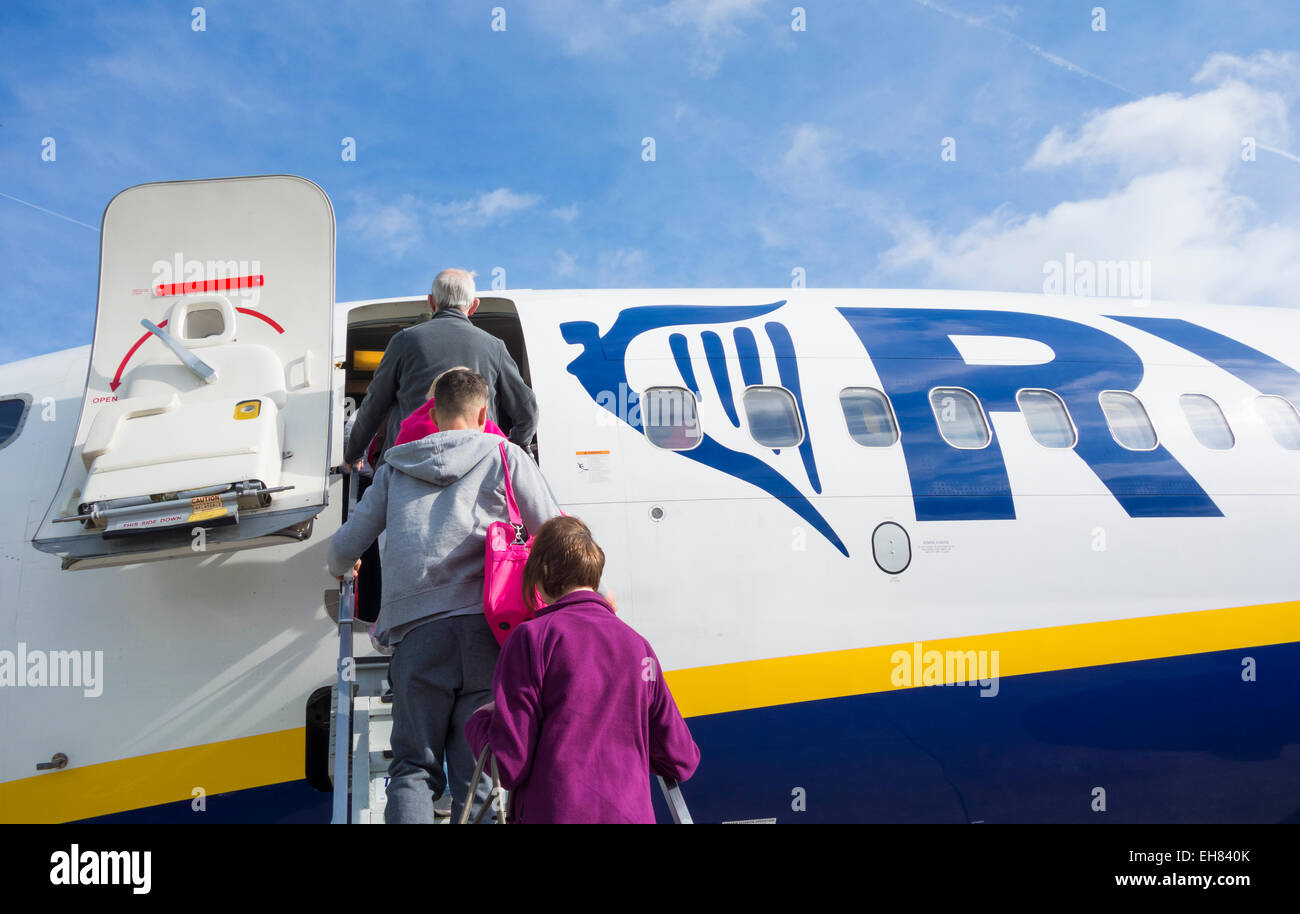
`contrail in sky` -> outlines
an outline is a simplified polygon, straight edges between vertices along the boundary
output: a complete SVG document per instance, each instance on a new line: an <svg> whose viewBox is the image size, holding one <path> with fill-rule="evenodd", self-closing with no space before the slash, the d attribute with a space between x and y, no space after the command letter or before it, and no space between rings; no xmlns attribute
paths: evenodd
<svg viewBox="0 0 1300 914"><path fill-rule="evenodd" d="M935 11L973 27L995 32L1013 40L1043 59L1054 65L1101 83L1135 98L1136 94L1041 47L1000 26L991 23L986 19L978 18L949 8L932 0L910 0L915 4Z"/></svg>
<svg viewBox="0 0 1300 914"><path fill-rule="evenodd" d="M1262 144L1256 144L1258 148L1291 160L1300 164L1300 157L1287 151Z"/></svg>
<svg viewBox="0 0 1300 914"><path fill-rule="evenodd" d="M0 196L29 207L72 223L85 227L97 232L99 231L98 227L77 220L4 193L0 191Z"/></svg>

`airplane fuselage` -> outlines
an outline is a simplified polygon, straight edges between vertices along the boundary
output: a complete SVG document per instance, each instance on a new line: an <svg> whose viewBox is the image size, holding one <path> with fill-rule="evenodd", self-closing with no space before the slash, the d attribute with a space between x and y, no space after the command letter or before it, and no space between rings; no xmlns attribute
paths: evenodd
<svg viewBox="0 0 1300 914"><path fill-rule="evenodd" d="M747 289L492 292L484 310L517 321L540 410L539 462L564 510L589 522L609 558L606 579L624 618L652 642L704 759L684 791L697 821L1278 821L1294 815L1300 783L1300 571L1290 553L1300 511L1300 459L1284 407L1300 405L1300 313L962 292ZM329 799L307 783L317 737L308 703L333 681L337 633L326 609L325 543L341 521L342 477L330 477L327 504L304 540L73 571L33 545L72 452L86 387L88 346L0 367L0 393L30 398L22 428L0 452L0 649L14 654L7 683L0 652L0 820L61 821L106 816L326 820ZM102 651L99 689L35 683L15 661L23 653ZM423 297L337 304L335 327L421 319ZM328 465L339 464L346 377L338 370ZM335 332L335 362L347 363L346 333ZM60 752L66 767L36 772Z"/></svg>

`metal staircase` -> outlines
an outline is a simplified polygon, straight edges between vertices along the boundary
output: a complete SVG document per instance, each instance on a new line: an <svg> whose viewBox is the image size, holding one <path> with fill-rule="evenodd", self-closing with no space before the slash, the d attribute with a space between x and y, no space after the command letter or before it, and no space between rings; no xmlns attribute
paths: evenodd
<svg viewBox="0 0 1300 914"><path fill-rule="evenodd" d="M391 759L392 694L387 685L389 656L352 657L353 631L356 621L355 582L353 572L348 570L341 585L338 608L339 652L336 680L331 693L331 732L329 761L334 783L332 824L383 824L388 770ZM350 517L355 504L355 481L352 473L344 476ZM348 697L340 703L340 695Z"/></svg>
<svg viewBox="0 0 1300 914"><path fill-rule="evenodd" d="M391 760L392 696L386 685L389 658L381 656L352 658L353 681L349 684L351 697L350 726L347 707L340 713L338 707L339 682L332 691L332 710L330 763L335 785L332 824L384 824L388 768Z"/></svg>

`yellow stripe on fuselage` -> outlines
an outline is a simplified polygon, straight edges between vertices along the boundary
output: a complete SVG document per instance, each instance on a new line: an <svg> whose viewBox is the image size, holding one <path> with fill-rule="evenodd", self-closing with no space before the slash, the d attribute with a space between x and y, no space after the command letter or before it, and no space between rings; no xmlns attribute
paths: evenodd
<svg viewBox="0 0 1300 914"><path fill-rule="evenodd" d="M922 651L998 651L998 676L1003 677L1300 641L1300 601L1087 623L1038 629L923 641ZM898 685L894 681L896 651L914 652L913 643L892 645L750 661L665 672L665 678L683 715L689 717L908 688L921 683Z"/></svg>
<svg viewBox="0 0 1300 914"><path fill-rule="evenodd" d="M297 728L49 772L0 784L0 820L7 822L64 822L194 798L194 788L201 788L207 796L304 778L305 728Z"/></svg>
<svg viewBox="0 0 1300 914"><path fill-rule="evenodd" d="M915 687L920 682L899 685L895 677L897 652L998 651L997 676L1004 677L1300 641L1300 601L1068 625L1047 628L924 641L919 648L909 643L731 663L664 672L665 678L683 715L690 717ZM298 728L42 774L0 784L0 822L61 822L190 799L195 786L212 795L303 778L305 728Z"/></svg>

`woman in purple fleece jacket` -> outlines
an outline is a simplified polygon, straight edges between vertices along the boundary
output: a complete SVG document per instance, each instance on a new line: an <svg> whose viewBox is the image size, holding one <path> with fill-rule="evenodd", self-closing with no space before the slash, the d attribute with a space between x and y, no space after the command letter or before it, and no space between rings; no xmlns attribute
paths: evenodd
<svg viewBox="0 0 1300 914"><path fill-rule="evenodd" d="M465 734L476 756L489 744L498 763L501 780L511 792L512 819L520 823L654 823L650 786L651 772L683 782L694 773L701 756L662 676L657 659L648 642L617 617L608 602L596 593L606 558L585 524L573 516L549 519L537 532L524 573L524 597L534 606L534 590L544 603L533 620L517 627L503 645L493 677L494 702L479 709L466 723Z"/></svg>

